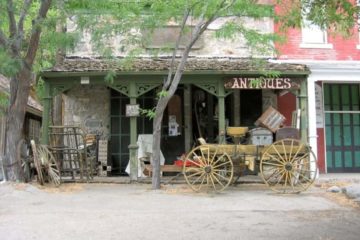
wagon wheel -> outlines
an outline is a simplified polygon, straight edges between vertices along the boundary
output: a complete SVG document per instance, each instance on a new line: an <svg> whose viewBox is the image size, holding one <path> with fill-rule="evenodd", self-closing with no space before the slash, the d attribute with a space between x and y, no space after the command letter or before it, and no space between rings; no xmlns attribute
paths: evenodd
<svg viewBox="0 0 360 240"><path fill-rule="evenodd" d="M32 156L31 155L25 140L23 139L21 139L17 146L17 158L19 161L21 165L21 173L24 178L25 183L30 181L32 176L31 171Z"/></svg>
<svg viewBox="0 0 360 240"><path fill-rule="evenodd" d="M33 154L34 165L37 173L37 180L42 186L44 183L44 176L43 176L41 160L40 159L37 151L37 147L34 140L31 140L31 146Z"/></svg>
<svg viewBox="0 0 360 240"><path fill-rule="evenodd" d="M38 156L41 161L42 165L42 168L45 172L49 182L53 182L52 183L57 186L60 185L60 173L59 168L52 153L49 151L47 147L43 145L38 145L37 150Z"/></svg>
<svg viewBox="0 0 360 240"><path fill-rule="evenodd" d="M215 146L205 145L201 145L191 150L188 154L185 159L184 165L183 172L185 179L188 184L194 191L198 192L205 189L212 190L218 192L223 190L232 182L233 176L233 164L231 159L228 154L219 152L219 148Z"/></svg>
<svg viewBox="0 0 360 240"><path fill-rule="evenodd" d="M280 193L298 193L309 188L315 180L318 172L316 159L314 153L308 145L294 139L284 139L274 143L267 148L265 150L262 155L260 165L261 176L266 184L273 190Z"/></svg>

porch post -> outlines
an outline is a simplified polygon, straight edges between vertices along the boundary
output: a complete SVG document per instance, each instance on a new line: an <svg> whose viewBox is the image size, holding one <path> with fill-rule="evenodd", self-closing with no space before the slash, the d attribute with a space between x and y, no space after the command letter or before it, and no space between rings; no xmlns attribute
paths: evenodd
<svg viewBox="0 0 360 240"><path fill-rule="evenodd" d="M138 166L137 151L138 147L137 142L137 117L135 116L131 116L130 119L130 145L128 146L129 150L130 171L130 180L133 181L137 181L138 179ZM131 81L129 86L130 104L136 104L136 98L137 100L136 91L136 86L135 81Z"/></svg>
<svg viewBox="0 0 360 240"><path fill-rule="evenodd" d="M315 78L313 77L308 77L307 82L307 106L308 108L306 112L306 119L308 124L307 129L308 127L308 143L310 146L314 154L310 156L312 164L310 168L313 172L311 177L313 178L315 173L318 179L319 176L317 171L317 174L315 171L316 169L316 165L313 160L317 160L317 137L316 116L317 118L316 112L316 108L315 85Z"/></svg>
<svg viewBox="0 0 360 240"><path fill-rule="evenodd" d="M240 90L235 90L233 93L233 101L233 114L234 126L240 126L240 109L241 105L240 98Z"/></svg>
<svg viewBox="0 0 360 240"><path fill-rule="evenodd" d="M308 142L312 149L316 157L317 157L317 137L316 114L316 104L315 83L315 78L313 77L309 77L307 81L308 87L307 85L308 95L308 112L307 116L308 126L308 134L309 134L308 138Z"/></svg>
<svg viewBox="0 0 360 240"><path fill-rule="evenodd" d="M218 101L219 119L218 125L219 131L219 136L218 141L221 145L221 143L225 143L225 101L225 91L223 81L222 79L219 80L218 89Z"/></svg>
<svg viewBox="0 0 360 240"><path fill-rule="evenodd" d="M191 86L190 84L186 84L185 86L184 93L184 123L185 129L184 127L185 147L185 152L187 152L191 150L192 142L192 102L191 100L192 98L191 90Z"/></svg>
<svg viewBox="0 0 360 240"><path fill-rule="evenodd" d="M51 88L49 82L45 81L44 82L44 89L43 106L42 123L42 127L41 144L49 145L49 127L50 115L51 101L52 103Z"/></svg>
<svg viewBox="0 0 360 240"><path fill-rule="evenodd" d="M301 139L303 142L307 142L308 138L308 114L308 106L307 101L308 103L307 88L307 80L305 79L301 82L300 91L300 100L299 98L301 113L300 125L301 135ZM317 116L312 116L315 117Z"/></svg>

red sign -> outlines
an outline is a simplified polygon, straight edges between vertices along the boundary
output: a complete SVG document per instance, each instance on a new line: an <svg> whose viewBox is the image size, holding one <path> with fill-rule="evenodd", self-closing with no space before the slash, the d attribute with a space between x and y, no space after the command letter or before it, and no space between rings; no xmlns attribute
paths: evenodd
<svg viewBox="0 0 360 240"><path fill-rule="evenodd" d="M258 78L234 77L235 78L227 79L224 84L225 88L230 89L300 89L300 80L298 79L282 78L261 78L263 77Z"/></svg>

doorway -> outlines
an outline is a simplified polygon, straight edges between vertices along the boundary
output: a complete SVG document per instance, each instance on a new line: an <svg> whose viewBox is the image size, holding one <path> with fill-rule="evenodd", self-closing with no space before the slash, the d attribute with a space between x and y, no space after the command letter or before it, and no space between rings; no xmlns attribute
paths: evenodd
<svg viewBox="0 0 360 240"><path fill-rule="evenodd" d="M326 147L326 156L327 170L329 173L344 172L360 172L360 113L359 109L360 103L360 84L324 84L324 101L325 123Z"/></svg>

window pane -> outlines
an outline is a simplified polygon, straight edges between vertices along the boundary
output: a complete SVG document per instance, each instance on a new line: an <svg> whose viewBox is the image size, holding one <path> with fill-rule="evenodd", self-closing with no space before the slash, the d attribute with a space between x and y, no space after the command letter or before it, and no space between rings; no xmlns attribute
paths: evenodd
<svg viewBox="0 0 360 240"><path fill-rule="evenodd" d="M357 111L359 110L359 106L360 102L359 97L359 87L357 87L356 85L351 87L352 99L352 110Z"/></svg>
<svg viewBox="0 0 360 240"><path fill-rule="evenodd" d="M352 152L350 151L345 151L344 154L345 156L344 157L345 167L353 167L352 160Z"/></svg>
<svg viewBox="0 0 360 240"><path fill-rule="evenodd" d="M327 165L328 168L333 168L334 166L333 167L332 153L331 151L327 151L326 153Z"/></svg>
<svg viewBox="0 0 360 240"><path fill-rule="evenodd" d="M336 151L335 154L335 167L342 167L342 153L340 151Z"/></svg>
<svg viewBox="0 0 360 240"><path fill-rule="evenodd" d="M330 86L329 84L325 84L324 87L324 102L325 110L331 110L330 105L331 107L330 102L331 104L330 97Z"/></svg>
<svg viewBox="0 0 360 240"><path fill-rule="evenodd" d="M303 43L318 44L322 44L326 43L326 33L319 28L319 27L313 25L303 26L302 31L302 41Z"/></svg>

